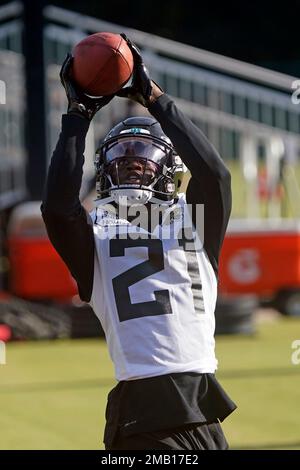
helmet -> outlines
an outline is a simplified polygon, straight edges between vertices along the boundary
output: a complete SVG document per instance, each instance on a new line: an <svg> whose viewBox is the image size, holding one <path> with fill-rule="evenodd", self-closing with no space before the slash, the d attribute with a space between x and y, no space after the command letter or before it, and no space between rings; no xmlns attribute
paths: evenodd
<svg viewBox="0 0 300 470"><path fill-rule="evenodd" d="M97 201L105 203L108 197L120 204L130 205L135 204L144 204L148 201L171 204L181 183L184 170L184 165L175 150L170 140L164 133L159 123L151 117L131 117L121 122L111 129L104 139L96 153L95 165L96 169L96 177ZM124 163L128 164L129 160L138 161L142 168L142 175L139 182L132 180L120 181L120 169ZM148 168L152 169L149 177Z"/></svg>

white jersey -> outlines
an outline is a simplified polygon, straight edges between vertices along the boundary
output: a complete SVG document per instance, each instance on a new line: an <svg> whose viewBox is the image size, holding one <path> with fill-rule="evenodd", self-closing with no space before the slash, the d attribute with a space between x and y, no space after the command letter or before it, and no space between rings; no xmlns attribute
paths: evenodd
<svg viewBox="0 0 300 470"><path fill-rule="evenodd" d="M95 259L93 291L90 304L101 323L105 333L110 355L114 364L117 380L130 380L181 372L213 373L217 366L214 349L214 337L215 321L214 314L217 292L217 282L215 274L205 251L201 248L198 236L194 233L194 243L186 242L186 238L181 238L184 218L184 233L192 227L191 218L187 216L185 195L181 194L171 217L167 223L163 223L150 234L124 219L119 219L100 206L91 215L94 221ZM140 237L141 231L145 237Z"/></svg>

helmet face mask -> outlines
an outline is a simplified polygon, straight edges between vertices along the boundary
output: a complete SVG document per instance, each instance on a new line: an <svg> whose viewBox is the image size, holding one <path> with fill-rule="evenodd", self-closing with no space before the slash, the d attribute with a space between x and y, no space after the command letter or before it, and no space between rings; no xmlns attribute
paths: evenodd
<svg viewBox="0 0 300 470"><path fill-rule="evenodd" d="M129 184L133 185L148 186L154 182L158 176L160 171L160 166L152 161L145 158L135 157L128 157L124 156L115 159L108 164L107 169L107 175L111 177L112 184L115 186L119 186Z"/></svg>
<svg viewBox="0 0 300 470"><path fill-rule="evenodd" d="M175 151L171 142L163 132L158 122L151 118L145 117L127 118L116 126L110 131L97 151L95 160L98 201L110 197L118 204L145 204L150 201L171 204L176 194L176 182L175 173L182 169L182 163Z"/></svg>

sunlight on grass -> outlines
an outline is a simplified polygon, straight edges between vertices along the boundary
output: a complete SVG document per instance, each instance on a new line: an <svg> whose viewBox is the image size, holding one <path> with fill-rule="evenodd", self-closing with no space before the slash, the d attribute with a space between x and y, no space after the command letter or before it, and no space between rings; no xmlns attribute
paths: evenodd
<svg viewBox="0 0 300 470"><path fill-rule="evenodd" d="M102 445L102 437L104 426L104 414L107 394L114 385L113 371L104 340L75 340L69 341L10 343L7 348L7 365L0 367L1 425L0 449L99 449ZM272 322L260 324L256 335L252 337L217 336L217 352L219 360L218 379L239 407L223 424L227 438L232 448L300 448L299 418L296 412L300 385L300 366L291 365L291 342L300 336L299 320L279 317Z"/></svg>

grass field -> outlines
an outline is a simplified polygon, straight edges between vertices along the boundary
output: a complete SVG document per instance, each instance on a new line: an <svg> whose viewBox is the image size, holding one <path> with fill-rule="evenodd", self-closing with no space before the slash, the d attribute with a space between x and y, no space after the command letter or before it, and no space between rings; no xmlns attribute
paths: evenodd
<svg viewBox="0 0 300 470"><path fill-rule="evenodd" d="M7 346L7 364L0 366L0 428L0 449L98 449L101 445L104 422L104 412L107 394L114 384L113 371L103 340L73 340L48 342L12 343ZM252 337L217 337L217 352L219 359L219 380L232 398L236 401L238 408L224 423L224 429L232 448L269 448L280 449L289 448L300 449L299 395L300 385L300 367L291 363L291 344L294 339L300 339L300 321L296 319L273 317L258 323L258 333Z"/></svg>

